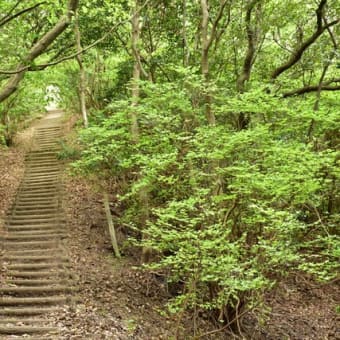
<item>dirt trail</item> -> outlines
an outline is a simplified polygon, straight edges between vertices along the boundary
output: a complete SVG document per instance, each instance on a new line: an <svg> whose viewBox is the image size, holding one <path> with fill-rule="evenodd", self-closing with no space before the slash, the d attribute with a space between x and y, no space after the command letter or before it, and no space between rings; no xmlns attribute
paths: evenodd
<svg viewBox="0 0 340 340"><path fill-rule="evenodd" d="M2 261L5 274L5 280L0 289L0 339L53 339L58 338L58 328L48 316L71 301L72 281L67 253L63 244L66 234L61 201L61 165L57 158L62 125L61 121L62 111L51 111L37 124L32 150L27 154L25 163L26 169L24 177L19 187L15 201L10 212L7 217L6 226L2 239L1 245L3 256Z"/></svg>

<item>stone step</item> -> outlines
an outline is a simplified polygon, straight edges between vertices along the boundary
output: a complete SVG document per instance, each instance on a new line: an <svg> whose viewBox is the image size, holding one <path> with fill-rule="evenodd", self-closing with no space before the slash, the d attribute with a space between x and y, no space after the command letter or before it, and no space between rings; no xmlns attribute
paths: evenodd
<svg viewBox="0 0 340 340"><path fill-rule="evenodd" d="M17 200L17 203L21 204L22 203L30 203L30 205L35 205L51 203L55 203L57 202L57 198L55 197L48 198L44 198L38 199L40 198L35 198L33 199L28 197L22 198L19 197Z"/></svg>
<svg viewBox="0 0 340 340"><path fill-rule="evenodd" d="M25 187L25 191L20 192L20 193L17 199L19 203L20 202L24 200L30 199L33 201L37 201L41 202L42 200L57 199L59 198L59 194L60 192L59 188L56 187L52 188L44 189L43 188L44 192L40 188L39 191L35 192L34 189L32 190L27 191Z"/></svg>
<svg viewBox="0 0 340 340"><path fill-rule="evenodd" d="M19 190L20 195L25 194L26 194L26 196L30 194L34 195L35 194L31 192L36 189L42 190L43 188L44 190L49 189L58 189L59 186L57 182L55 181L52 182L40 183L33 184L35 183L30 184L24 183L23 184L20 188L20 192Z"/></svg>
<svg viewBox="0 0 340 340"><path fill-rule="evenodd" d="M31 156L32 155L36 156L43 155L41 156L48 155L53 155L54 153L50 151L42 152L30 151L27 155L27 156Z"/></svg>
<svg viewBox="0 0 340 340"><path fill-rule="evenodd" d="M63 217L63 214L59 213L61 212L53 213L48 213L44 212L43 214L33 214L29 211L25 215L19 214L17 214L13 215L11 219L13 220L34 219L42 219L55 218L59 218Z"/></svg>
<svg viewBox="0 0 340 340"><path fill-rule="evenodd" d="M29 225L35 224L39 224L39 223L43 224L46 223L44 222L49 223L57 222L62 218L57 216L56 217L44 218L38 219L40 218L29 219L28 217L24 218L12 217L12 218L8 223L8 225L26 225L31 224Z"/></svg>
<svg viewBox="0 0 340 340"><path fill-rule="evenodd" d="M52 164L50 163L45 163L43 164L26 164L28 170L27 173L31 173L38 172L43 173L41 172L48 173L49 168L50 169L53 170L59 170L59 172L61 168L59 163Z"/></svg>
<svg viewBox="0 0 340 340"><path fill-rule="evenodd" d="M38 201L49 199L59 199L61 188L59 184L58 184L53 187L40 187L40 186L33 188L21 188L17 196L17 202L23 201L29 199L31 199L40 203L42 203ZM32 205L36 204L36 202L32 202ZM52 197L48 197L49 194Z"/></svg>
<svg viewBox="0 0 340 340"><path fill-rule="evenodd" d="M26 204L20 205L16 204L14 208L15 211L18 212L24 211L26 210L36 212L46 212L53 211L51 212L58 211L58 205L56 204L51 204L40 206L30 204Z"/></svg>
<svg viewBox="0 0 340 340"><path fill-rule="evenodd" d="M55 277L59 275L67 275L67 272L66 272L62 270L51 270L49 271L9 271L8 270L7 275L11 277L22 278L50 278Z"/></svg>
<svg viewBox="0 0 340 340"><path fill-rule="evenodd" d="M31 179L37 179L54 178L59 178L59 171L55 171L51 173L47 172L43 172L38 174L26 174L26 178Z"/></svg>
<svg viewBox="0 0 340 340"><path fill-rule="evenodd" d="M47 161L31 162L27 162L26 165L29 168L48 167L58 166L59 164L58 160L54 160L56 161Z"/></svg>
<svg viewBox="0 0 340 340"><path fill-rule="evenodd" d="M24 232L31 233L29 232L46 233L53 232L57 231L62 233L67 231L66 230L65 224L61 223L54 223L50 225L37 225L17 226L10 226L7 228L9 234L19 232Z"/></svg>
<svg viewBox="0 0 340 340"><path fill-rule="evenodd" d="M53 227L55 227L64 226L65 222L64 220L59 220L61 221L54 221L43 223L30 224L26 224L22 223L23 224L18 224L10 225L12 224L7 224L7 227L8 231L12 231L20 229L24 231L25 229L29 230L40 229L47 229Z"/></svg>
<svg viewBox="0 0 340 340"><path fill-rule="evenodd" d="M50 183L59 182L59 174L55 176L45 177L33 177L27 178L22 182L21 186L23 186L29 184L29 185L43 183L43 184Z"/></svg>
<svg viewBox="0 0 340 340"><path fill-rule="evenodd" d="M29 316L46 314L55 312L59 310L59 308L57 307L43 307L39 306L41 307L18 307L4 308L0 308L0 315L13 316L22 316L29 315Z"/></svg>
<svg viewBox="0 0 340 340"><path fill-rule="evenodd" d="M23 216L34 215L38 216L43 215L56 215L60 214L59 209L54 208L52 209L45 209L37 208L35 209L15 209L13 213L13 216L15 213L15 216L19 217Z"/></svg>
<svg viewBox="0 0 340 340"><path fill-rule="evenodd" d="M48 293L64 293L71 292L74 288L63 285L54 285L52 286L36 286L14 287L1 287L0 289L0 293L4 294L5 295L25 296L29 295L36 294L42 295Z"/></svg>
<svg viewBox="0 0 340 340"><path fill-rule="evenodd" d="M54 237L53 235L57 235L58 236L60 234L64 235L66 233L62 232L65 230L61 230L58 228L53 228L55 229L41 230L34 230L14 231L12 230L6 235L5 236L6 239L11 238L26 236L37 236L41 235L46 236L52 235L51 236Z"/></svg>
<svg viewBox="0 0 340 340"><path fill-rule="evenodd" d="M17 248L22 249L26 249L33 250L31 249L37 250L43 248L47 249L50 248L55 247L59 242L59 240L52 240L44 241L46 240L41 240L39 241L8 241L4 243L4 247L6 250L9 249Z"/></svg>
<svg viewBox="0 0 340 340"><path fill-rule="evenodd" d="M39 202L16 202L15 207L15 209L41 209L47 209L53 207L53 208L57 208L58 206L57 199L54 199L55 202L47 202L43 203Z"/></svg>
<svg viewBox="0 0 340 340"><path fill-rule="evenodd" d="M14 326L0 325L0 334L13 335L22 335L29 334L46 333L50 334L53 333L58 333L58 328L54 327L44 326Z"/></svg>
<svg viewBox="0 0 340 340"><path fill-rule="evenodd" d="M24 318L0 318L0 323L5 324L3 323L13 324L17 324L17 323L21 324L25 324L40 323L38 324L46 323L47 320L42 318L35 318L28 317Z"/></svg>
<svg viewBox="0 0 340 340"><path fill-rule="evenodd" d="M6 255L11 255L9 256L18 255L47 255L60 254L61 251L63 251L59 248L55 247L56 248L35 249L26 249L12 250L6 251Z"/></svg>
<svg viewBox="0 0 340 340"><path fill-rule="evenodd" d="M36 287L53 285L58 284L64 285L68 285L70 284L69 280L58 278L57 280L53 279L7 279L5 283L10 284L24 286L30 286L28 287L36 286Z"/></svg>
<svg viewBox="0 0 340 340"><path fill-rule="evenodd" d="M66 302L67 298L64 296L50 296L48 297L27 297L29 298L23 297L0 297L0 306L21 306L26 305L57 304L61 304Z"/></svg>
<svg viewBox="0 0 340 340"><path fill-rule="evenodd" d="M40 162L53 163L53 162L56 163L58 162L57 156L57 152L55 155L46 157L34 157L26 158L25 163L28 164L32 164Z"/></svg>
<svg viewBox="0 0 340 340"><path fill-rule="evenodd" d="M28 176L34 175L32 176L39 175L56 174L60 173L60 165L56 166L52 166L37 168L26 168L26 170L25 174Z"/></svg>
<svg viewBox="0 0 340 340"><path fill-rule="evenodd" d="M39 186L45 187L45 185L48 185L58 183L58 178L45 178L41 179L26 179L22 182L21 187L35 187L41 185Z"/></svg>
<svg viewBox="0 0 340 340"><path fill-rule="evenodd" d="M4 237L5 242L18 241L35 241L46 240L63 239L67 237L66 233L57 232L59 233L39 234L35 234L31 235L27 234L23 235L14 235L10 234Z"/></svg>
<svg viewBox="0 0 340 340"><path fill-rule="evenodd" d="M64 268L70 267L70 264L66 263L50 262L44 263L27 263L23 264L21 263L17 264L13 264L7 265L7 269L16 271L14 270L20 271L18 270L27 271L38 271L44 269Z"/></svg>
<svg viewBox="0 0 340 340"><path fill-rule="evenodd" d="M17 262L15 261L22 263L27 261L31 262L50 261L55 261L68 262L68 258L69 257L56 254L57 255L9 255L5 254L2 259L5 261Z"/></svg>
<svg viewBox="0 0 340 340"><path fill-rule="evenodd" d="M13 219L18 220L16 219L21 220L27 218L32 219L36 219L53 218L58 218L63 217L63 214L59 211L56 213L48 213L44 212L43 214L38 214L34 213L34 214L28 211L26 215L18 214L13 215L12 218Z"/></svg>

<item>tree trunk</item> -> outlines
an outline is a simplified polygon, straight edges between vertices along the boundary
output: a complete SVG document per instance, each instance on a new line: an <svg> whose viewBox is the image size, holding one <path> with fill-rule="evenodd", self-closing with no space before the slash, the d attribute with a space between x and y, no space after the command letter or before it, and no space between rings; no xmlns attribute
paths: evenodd
<svg viewBox="0 0 340 340"><path fill-rule="evenodd" d="M212 110L212 98L210 90L209 73L209 50L211 43L211 37L209 40L208 34L209 16L208 5L207 0L201 0L202 19L201 36L202 43L201 60L201 70L204 82L205 83L204 94L205 114L209 125L214 126L216 122L215 116Z"/></svg>
<svg viewBox="0 0 340 340"><path fill-rule="evenodd" d="M131 134L133 142L137 143L139 140L139 134L138 117L137 108L139 100L140 95L140 91L139 84L141 72L140 63L140 56L138 48L138 43L140 34L139 19L139 7L138 0L136 0L134 12L132 18L132 33L131 37L132 51L134 59L133 73L132 78L132 110L130 115L131 121Z"/></svg>
<svg viewBox="0 0 340 340"><path fill-rule="evenodd" d="M76 58L79 66L79 97L81 113L82 113L84 127L87 128L88 126L88 121L86 105L86 73L84 68L82 54L80 54L82 53L78 54ZM83 51L82 50L81 41L81 37L79 27L79 22L78 18L76 18L75 27L75 35L77 48L77 52Z"/></svg>
<svg viewBox="0 0 340 340"><path fill-rule="evenodd" d="M183 12L182 29L183 49L183 66L186 67L189 65L190 54L189 45L188 47L187 31L186 27L187 13L187 0L183 0Z"/></svg>
<svg viewBox="0 0 340 340"><path fill-rule="evenodd" d="M131 132L132 140L135 144L139 142L140 135L140 131L138 121L138 113L137 108L139 103L140 95L140 88L139 83L141 75L141 60L139 51L138 46L141 29L139 19L140 19L139 12L140 9L139 4L139 0L135 0L135 5L134 12L132 18L132 34L131 36L132 52L134 59L134 63L132 79L132 110L130 115L131 121ZM149 217L149 197L148 192L146 188L141 188L139 192L139 201L141 213L141 224L142 228L144 228ZM149 262L151 257L152 252L148 247L144 247L142 252L142 256L141 261L145 263ZM142 236L143 240L146 239L146 235L142 232Z"/></svg>
<svg viewBox="0 0 340 340"><path fill-rule="evenodd" d="M248 3L246 11L245 23L245 27L247 38L247 49L241 72L238 76L236 82L236 88L239 93L243 93L245 90L245 83L249 80L254 60L256 49L256 29L251 26L251 20L252 12L260 0L253 0ZM250 119L245 113L241 112L238 116L237 121L237 130L242 130L247 128L249 123Z"/></svg>

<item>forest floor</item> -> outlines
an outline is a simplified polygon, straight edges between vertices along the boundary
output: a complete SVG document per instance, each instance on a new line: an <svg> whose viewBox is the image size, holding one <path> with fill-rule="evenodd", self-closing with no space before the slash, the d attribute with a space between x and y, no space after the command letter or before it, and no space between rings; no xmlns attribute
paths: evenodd
<svg viewBox="0 0 340 340"><path fill-rule="evenodd" d="M114 258L109 239L102 203L102 197L83 179L73 177L65 170L64 182L65 186L64 208L67 219L69 236L66 240L77 287L74 305L54 315L61 330L62 339L120 339L124 340L135 339L145 340L160 339L171 339L174 335L176 320L161 315L170 293L165 282L154 276L145 274L137 269L138 260L127 253L120 261ZM265 302L269 308L266 321L261 324L253 314L248 315L243 319L244 333L239 339L292 339L296 340L321 339L340 339L339 318L334 309L339 305L340 288L337 282L326 284L318 284L300 273L283 280L274 291L266 293ZM0 232L7 209L9 209L24 170L24 157L32 138L32 129L28 129L18 135L15 146L8 149L0 148ZM191 339L192 323L189 316L185 320L180 339ZM201 339L234 339L229 335L217 333ZM198 321L206 332L214 328L207 319L202 318ZM123 231L118 229L118 236Z"/></svg>

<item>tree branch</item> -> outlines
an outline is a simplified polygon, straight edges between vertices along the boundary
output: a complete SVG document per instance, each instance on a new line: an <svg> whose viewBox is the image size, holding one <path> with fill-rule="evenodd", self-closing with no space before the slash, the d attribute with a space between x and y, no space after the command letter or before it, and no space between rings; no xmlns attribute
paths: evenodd
<svg viewBox="0 0 340 340"><path fill-rule="evenodd" d="M127 19L120 22L115 25L100 38L89 45L85 47L81 50L52 62L32 66L32 65L23 66L14 70L0 70L0 74L7 75L14 75L22 72L29 71L39 71L44 69L48 67L54 66L68 60L74 59L79 55L84 53L90 49L97 45L103 41L115 31L119 26L123 24L131 21L131 17ZM145 7L150 0L147 0L144 5L139 8L139 12ZM1 96L0 101L1 103Z"/></svg>
<svg viewBox="0 0 340 340"><path fill-rule="evenodd" d="M37 4L28 8L22 10L10 16L7 16L0 21L0 27L4 26L4 25L18 17L25 13L26 13L35 9L43 4L47 3L45 2L40 2L42 3L37 3Z"/></svg>
<svg viewBox="0 0 340 340"><path fill-rule="evenodd" d="M338 44L334 35L334 34L329 26L327 28L327 30L330 36L334 49L335 50L339 49L338 48ZM326 17L323 18L326 25L328 25L328 24Z"/></svg>
<svg viewBox="0 0 340 340"><path fill-rule="evenodd" d="M301 58L306 49L314 43L322 34L326 30L330 27L337 24L339 21L339 19L333 21L327 24L322 25L322 20L324 8L328 0L321 0L318 7L316 11L317 20L317 24L315 32L308 39L302 43L300 47L294 51L292 55L287 62L277 68L273 71L271 75L271 79L274 80L281 74L289 69L298 62Z"/></svg>
<svg viewBox="0 0 340 340"><path fill-rule="evenodd" d="M65 29L69 26L73 15L78 5L79 0L69 0L68 4L68 8L66 14L62 16L52 29L48 31L45 35L40 38L23 59L23 60L17 67L17 73L10 77L4 87L0 92L0 103L2 102L14 93L17 89L20 82L23 78L27 70L30 66L29 65L27 69L27 65L31 64L36 58L46 51L46 50L59 35L63 33Z"/></svg>
<svg viewBox="0 0 340 340"><path fill-rule="evenodd" d="M293 96L301 95L312 92L319 91L321 88L321 91L336 91L340 90L340 85L334 85L332 86L331 84L340 82L340 78L336 78L338 79L333 79L318 85L311 85L290 91L283 94L283 98L285 98Z"/></svg>
<svg viewBox="0 0 340 340"><path fill-rule="evenodd" d="M6 18L8 18L19 5L20 4L22 0L17 0L17 1L7 13L8 14L6 14L2 17L0 21L2 21Z"/></svg>
<svg viewBox="0 0 340 340"><path fill-rule="evenodd" d="M215 19L212 26L210 38L209 39L207 48L209 49L212 43L215 39L218 25L223 15L224 10L227 4L228 0L224 0L221 4L219 10Z"/></svg>
<svg viewBox="0 0 340 340"><path fill-rule="evenodd" d="M226 30L229 25L231 21L231 6L229 6L227 16L221 25L220 31L216 32L216 34L214 47L214 51L216 51L218 46L221 39L221 38L226 31Z"/></svg>

